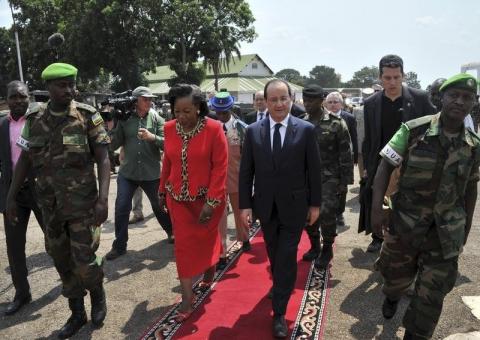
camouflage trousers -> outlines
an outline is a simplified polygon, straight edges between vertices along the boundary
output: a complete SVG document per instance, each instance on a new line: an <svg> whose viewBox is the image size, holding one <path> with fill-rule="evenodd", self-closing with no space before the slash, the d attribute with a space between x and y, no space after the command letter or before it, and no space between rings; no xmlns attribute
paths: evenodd
<svg viewBox="0 0 480 340"><path fill-rule="evenodd" d="M386 233L380 254L375 266L381 273L384 279L382 291L391 300L398 300L414 281L415 283L415 290L403 319L403 324L406 329L420 339L427 339L431 338L439 319L442 310L444 298L453 288L456 282L458 267L458 256L444 260L436 228L432 226L426 235L423 243L418 249L405 242L401 242L400 237Z"/></svg>
<svg viewBox="0 0 480 340"><path fill-rule="evenodd" d="M101 286L103 279L103 268L102 257L96 256L95 252L98 248L100 239L101 227L95 226L93 216L93 209L87 217L76 217L69 219L59 218L57 214L53 211L43 209L45 228L45 239L47 252L52 257L55 267L59 274L62 282L62 294L68 298L79 298L86 295L86 289L91 290Z"/></svg>
<svg viewBox="0 0 480 340"><path fill-rule="evenodd" d="M305 229L310 238L317 238L321 235L324 243L333 243L337 235L336 230L336 217L338 206L338 199L339 197L337 193L338 189L338 179L328 179L322 183L322 200L319 219L312 225L307 225Z"/></svg>

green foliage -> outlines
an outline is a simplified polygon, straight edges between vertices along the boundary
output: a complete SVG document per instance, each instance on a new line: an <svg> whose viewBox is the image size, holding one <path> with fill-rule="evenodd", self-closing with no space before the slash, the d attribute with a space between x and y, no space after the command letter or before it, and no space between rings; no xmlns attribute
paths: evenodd
<svg viewBox="0 0 480 340"><path fill-rule="evenodd" d="M181 79L199 83L204 75L204 71L192 65L203 55L206 65L220 69L223 65L218 65L220 56L227 57L227 63L234 53L239 54L239 41L253 41L255 33L252 25L254 18L247 3L243 0L163 0L97 0L75 1L47 0L10 0L15 12L15 18L18 23L25 77L33 89L43 87L40 77L41 71L49 64L58 60L71 63L79 68L79 82L83 87L91 89L97 85L100 89L111 82L115 88L123 90L135 87L146 82L142 74L146 71L152 70L159 64L168 63ZM56 50L47 44L48 37L56 32L62 33L66 41ZM108 81L100 78L105 74L109 74Z"/></svg>
<svg viewBox="0 0 480 340"><path fill-rule="evenodd" d="M176 84L181 83L194 84L199 86L205 78L206 74L204 67L198 67L194 64L190 64L186 71L182 71L176 74L178 75L168 80L168 85L171 87Z"/></svg>
<svg viewBox="0 0 480 340"><path fill-rule="evenodd" d="M421 89L420 81L418 79L418 75L414 72L411 71L406 73L404 79L407 85L413 88L420 89Z"/></svg>
<svg viewBox="0 0 480 340"><path fill-rule="evenodd" d="M18 66L16 56L16 52L15 45L13 37L13 32L4 28L0 28L0 98L6 98L6 86L11 80L15 80L20 79L18 72Z"/></svg>
<svg viewBox="0 0 480 340"><path fill-rule="evenodd" d="M288 69L283 69L276 73L275 76L276 77L301 86L304 86L305 82L305 77L301 75L299 71L295 70L296 69L286 68Z"/></svg>
<svg viewBox="0 0 480 340"><path fill-rule="evenodd" d="M366 66L359 70L355 72L351 80L344 84L345 87L358 88L362 88L371 87L374 83L378 82L379 75L379 71L377 66Z"/></svg>
<svg viewBox="0 0 480 340"><path fill-rule="evenodd" d="M317 84L325 88L335 88L341 86L341 77L339 74L335 73L335 69L328 66L322 65L320 66L315 66L309 73L310 77L307 80L307 84Z"/></svg>

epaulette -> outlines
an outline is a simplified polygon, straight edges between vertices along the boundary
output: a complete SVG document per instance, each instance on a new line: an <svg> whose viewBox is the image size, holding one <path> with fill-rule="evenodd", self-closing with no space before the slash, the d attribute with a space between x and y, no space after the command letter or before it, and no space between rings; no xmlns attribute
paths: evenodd
<svg viewBox="0 0 480 340"><path fill-rule="evenodd" d="M79 109L85 110L92 114L94 114L98 111L92 106L84 103L76 102L75 103L75 107Z"/></svg>
<svg viewBox="0 0 480 340"><path fill-rule="evenodd" d="M30 116L35 115L39 113L43 110L44 111L46 107L46 103L33 102L31 103L30 103L27 111L25 115L25 119L26 118Z"/></svg>
<svg viewBox="0 0 480 340"><path fill-rule="evenodd" d="M472 138L473 139L475 140L477 144L480 144L480 136L474 131L470 129L467 129L467 130Z"/></svg>
<svg viewBox="0 0 480 340"><path fill-rule="evenodd" d="M405 123L409 129L410 130L411 130L426 124L430 124L430 123L432 119L435 115L426 115L428 116L424 116L408 121Z"/></svg>
<svg viewBox="0 0 480 340"><path fill-rule="evenodd" d="M244 129L245 128L249 125L247 124L241 120L240 119L236 119L237 124L241 125Z"/></svg>

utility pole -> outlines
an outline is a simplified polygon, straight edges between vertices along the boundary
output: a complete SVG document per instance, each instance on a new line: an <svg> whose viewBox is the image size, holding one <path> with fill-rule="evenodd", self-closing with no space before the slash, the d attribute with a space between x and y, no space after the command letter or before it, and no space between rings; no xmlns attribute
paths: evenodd
<svg viewBox="0 0 480 340"><path fill-rule="evenodd" d="M12 6L10 2L9 3L12 17L14 32L16 45L17 53L18 64L20 80L23 82L24 82L22 66L21 56L20 49L20 45L18 35L17 24L16 26L14 15Z"/></svg>

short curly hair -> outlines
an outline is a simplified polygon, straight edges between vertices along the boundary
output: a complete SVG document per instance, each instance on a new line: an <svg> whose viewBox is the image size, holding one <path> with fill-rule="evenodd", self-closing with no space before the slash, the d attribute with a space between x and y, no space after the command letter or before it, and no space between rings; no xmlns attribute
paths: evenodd
<svg viewBox="0 0 480 340"><path fill-rule="evenodd" d="M196 85L190 84L176 84L169 90L168 96L172 114L174 114L175 103L177 99L192 96L192 103L199 106L199 116L204 117L210 112L206 98L202 93L200 88Z"/></svg>

